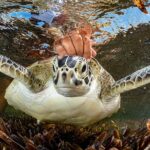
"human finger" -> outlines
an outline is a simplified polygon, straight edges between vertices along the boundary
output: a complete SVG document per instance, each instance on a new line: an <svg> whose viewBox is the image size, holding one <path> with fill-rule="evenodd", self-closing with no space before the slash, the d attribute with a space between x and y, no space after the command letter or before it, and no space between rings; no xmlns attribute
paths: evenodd
<svg viewBox="0 0 150 150"><path fill-rule="evenodd" d="M61 58L67 55L68 55L65 49L63 49L65 48L61 46L63 45L57 44L53 47L55 47L56 53L57 53L59 58Z"/></svg>
<svg viewBox="0 0 150 150"><path fill-rule="evenodd" d="M73 46L76 51L77 54L75 55L83 56L83 51L84 53L83 49L84 51L84 45L82 36L78 33L76 32L77 33L73 32L75 33L69 33L69 36Z"/></svg>
<svg viewBox="0 0 150 150"><path fill-rule="evenodd" d="M84 52L83 56L87 59L91 59L92 55L92 48L90 40L88 37L84 37L83 39L84 43Z"/></svg>
<svg viewBox="0 0 150 150"><path fill-rule="evenodd" d="M98 54L97 53L92 47L92 57L94 57Z"/></svg>
<svg viewBox="0 0 150 150"><path fill-rule="evenodd" d="M87 24L88 25L83 25L85 26L79 29L79 33L83 36L87 36L85 37L91 38L92 32L93 32L92 29L91 25Z"/></svg>
<svg viewBox="0 0 150 150"><path fill-rule="evenodd" d="M69 36L68 35L66 36L65 37L61 39L61 42L62 48L63 46L66 51L68 55L77 55L77 52Z"/></svg>

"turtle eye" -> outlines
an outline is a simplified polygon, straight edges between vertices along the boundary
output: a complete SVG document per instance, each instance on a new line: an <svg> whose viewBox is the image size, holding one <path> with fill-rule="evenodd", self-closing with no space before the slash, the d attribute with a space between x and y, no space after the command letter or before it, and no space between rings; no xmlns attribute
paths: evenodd
<svg viewBox="0 0 150 150"><path fill-rule="evenodd" d="M83 74L85 72L87 67L86 66L85 64L84 64L81 71L82 71Z"/></svg>

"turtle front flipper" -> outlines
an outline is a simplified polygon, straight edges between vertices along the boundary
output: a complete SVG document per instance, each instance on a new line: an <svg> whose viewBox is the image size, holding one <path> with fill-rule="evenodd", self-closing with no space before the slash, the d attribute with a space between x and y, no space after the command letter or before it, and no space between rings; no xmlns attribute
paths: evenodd
<svg viewBox="0 0 150 150"><path fill-rule="evenodd" d="M135 89L142 86L147 84L150 83L150 66L148 66L135 72L130 75L127 76L117 81L104 93L103 92L103 97L111 97L119 94L130 90Z"/></svg>
<svg viewBox="0 0 150 150"><path fill-rule="evenodd" d="M1 72L11 77L20 81L21 82L34 92L37 92L43 89L44 86L43 81L35 77L29 69L22 66L8 58L4 56L0 55L0 72Z"/></svg>

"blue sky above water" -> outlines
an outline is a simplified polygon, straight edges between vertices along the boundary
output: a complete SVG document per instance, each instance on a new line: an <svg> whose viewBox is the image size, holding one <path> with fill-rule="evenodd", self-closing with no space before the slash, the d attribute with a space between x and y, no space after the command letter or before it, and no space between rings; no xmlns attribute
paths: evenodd
<svg viewBox="0 0 150 150"><path fill-rule="evenodd" d="M109 32L113 34L117 34L121 31L126 31L130 28L132 27L136 27L141 24L149 24L150 22L150 14L144 14L144 13L140 11L137 7L130 7L126 9L122 9L120 12L123 14L118 14L111 12L107 13L103 18L99 18L97 21L100 23L105 23L109 22L110 24L111 25L101 28L104 30ZM150 13L150 8L147 9L149 12Z"/></svg>
<svg viewBox="0 0 150 150"><path fill-rule="evenodd" d="M23 19L27 20L31 19L32 15L30 12L24 12L22 11L16 12L15 11L10 13L9 12L8 16L14 18ZM42 27L45 23L42 21L38 21L36 25L39 27Z"/></svg>
<svg viewBox="0 0 150 150"><path fill-rule="evenodd" d="M120 32L125 32L132 27L136 27L141 24L149 24L150 22L150 14L144 14L144 13L140 11L137 7L128 7L130 8L123 9L119 11L121 13L117 14L116 12L109 12L105 14L102 18L97 19L97 22L100 23L105 23L109 22L110 23L109 25L102 28L102 30L104 30L110 33L115 35L119 33ZM23 18L27 20L29 20L31 17L32 16L30 12L28 12L20 11L16 12L15 11L8 14L10 18L11 17L21 19ZM40 27L44 25L44 22L39 22L38 21L37 26L41 26ZM150 8L147 8L148 12L150 13Z"/></svg>
<svg viewBox="0 0 150 150"><path fill-rule="evenodd" d="M25 12L21 11L17 12L15 11L7 14L9 15L7 16L20 19L25 18L23 19L29 20L31 17L31 13L29 12Z"/></svg>
<svg viewBox="0 0 150 150"><path fill-rule="evenodd" d="M102 18L97 19L97 22L101 24L101 23L105 24L109 24L101 28L101 30L107 31L111 35L116 35L121 32L126 32L131 28L135 28L139 26L141 24L150 24L150 8L147 8L149 14L145 14L138 9L140 8L135 7L131 7L124 9L120 10L118 14L115 12L109 12L105 14ZM98 37L94 40L97 42L104 43L102 42L108 38L109 37L105 36L101 36L99 37Z"/></svg>

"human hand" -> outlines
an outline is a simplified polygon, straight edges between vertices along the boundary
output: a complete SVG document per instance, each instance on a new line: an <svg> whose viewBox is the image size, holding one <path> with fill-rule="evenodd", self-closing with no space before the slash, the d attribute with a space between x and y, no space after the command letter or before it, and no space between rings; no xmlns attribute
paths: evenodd
<svg viewBox="0 0 150 150"><path fill-rule="evenodd" d="M87 59L91 59L91 58L96 56L96 51L91 47L96 44L92 39L91 41L92 30L91 26L87 25L82 28L74 30L70 32L64 36L60 38L54 42L54 47L56 51L56 52L60 58L61 58L67 55L71 56L76 55L85 57Z"/></svg>

